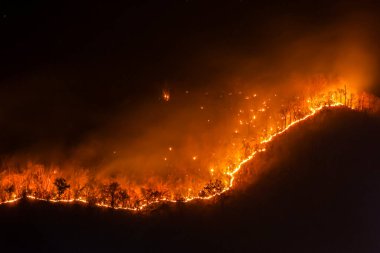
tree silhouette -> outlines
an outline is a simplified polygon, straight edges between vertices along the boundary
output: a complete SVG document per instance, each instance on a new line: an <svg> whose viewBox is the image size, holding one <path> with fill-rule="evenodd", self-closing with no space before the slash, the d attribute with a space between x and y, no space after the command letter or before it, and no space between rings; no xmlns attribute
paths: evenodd
<svg viewBox="0 0 380 253"><path fill-rule="evenodd" d="M58 195L58 199L60 199L64 192L69 188L70 188L70 187L69 183L68 185L65 179L61 177L60 178L56 178L54 182L54 184L57 188Z"/></svg>
<svg viewBox="0 0 380 253"><path fill-rule="evenodd" d="M5 188L5 192L8 194L8 198L11 199L12 194L14 193L16 189L15 190L15 186L16 185L13 184L9 185L9 186Z"/></svg>
<svg viewBox="0 0 380 253"><path fill-rule="evenodd" d="M283 128L286 128L288 124L290 124L291 122L288 123L287 120L288 114L290 113L290 109L289 105L281 105L281 107L280 111L281 117L283 120ZM291 119L288 120L291 121Z"/></svg>
<svg viewBox="0 0 380 253"><path fill-rule="evenodd" d="M117 196L118 194L118 198L122 204L122 207L125 207L126 206L126 202L130 199L130 197L127 192L126 190L119 190Z"/></svg>
<svg viewBox="0 0 380 253"><path fill-rule="evenodd" d="M148 203L151 203L157 201L161 199L165 196L166 192L153 189L149 188L147 189L144 189L143 187L142 192L144 196L144 197Z"/></svg>
<svg viewBox="0 0 380 253"><path fill-rule="evenodd" d="M120 186L119 183L115 182L112 182L108 187L108 191L111 198L111 203L110 203L112 208L114 208L115 207L116 193Z"/></svg>
<svg viewBox="0 0 380 253"><path fill-rule="evenodd" d="M216 181L211 181L200 191L198 195L201 197L206 197L211 196L215 194L219 194L223 191L225 187L222 181L218 179L214 180Z"/></svg>

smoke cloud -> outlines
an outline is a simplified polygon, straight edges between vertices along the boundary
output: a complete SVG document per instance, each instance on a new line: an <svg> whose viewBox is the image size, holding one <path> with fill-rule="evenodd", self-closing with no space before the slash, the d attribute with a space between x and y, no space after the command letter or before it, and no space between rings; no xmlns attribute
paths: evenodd
<svg viewBox="0 0 380 253"><path fill-rule="evenodd" d="M320 85L349 86L358 90L379 91L377 70L379 50L378 5L372 2L355 3L343 2L335 3L253 4L244 2L238 3L219 4L215 7L203 2L191 2L160 5L161 14L154 13L159 3L129 7L110 24L112 28L102 30L78 51L54 63L50 61L39 66L2 79L0 91L0 135L2 160L5 168L10 164L20 168L29 162L58 167L64 170L86 169L101 177L121 177L132 183L145 184L153 178L158 181L179 183L197 181L204 183L223 171L210 171L215 168L223 168L236 158L236 150L242 150L242 140L254 135L236 130L240 125L239 118L250 109L258 110L269 97L274 111L279 110L284 101L301 96ZM146 21L137 26L129 24L141 13L151 13ZM162 89L170 91L170 98L167 102L162 96Z"/></svg>

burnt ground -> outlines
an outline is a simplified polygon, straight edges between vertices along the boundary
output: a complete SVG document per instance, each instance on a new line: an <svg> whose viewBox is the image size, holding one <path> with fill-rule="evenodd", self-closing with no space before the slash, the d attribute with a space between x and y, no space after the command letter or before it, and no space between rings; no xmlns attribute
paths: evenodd
<svg viewBox="0 0 380 253"><path fill-rule="evenodd" d="M380 252L380 183L379 147L380 143L380 118L368 114L341 110L323 112L315 118L300 125L275 140L267 152L259 157L260 162L250 164L253 175L247 177L258 178L246 187L242 187L213 202L170 205L165 205L151 212L138 215L125 212L88 207L81 205L67 205L25 201L10 205L0 207L1 252L203 252Z"/></svg>

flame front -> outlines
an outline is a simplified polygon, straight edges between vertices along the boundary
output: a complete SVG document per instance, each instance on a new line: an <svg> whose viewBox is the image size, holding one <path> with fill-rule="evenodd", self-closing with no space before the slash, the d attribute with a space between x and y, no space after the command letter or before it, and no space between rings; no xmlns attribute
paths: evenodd
<svg viewBox="0 0 380 253"><path fill-rule="evenodd" d="M231 142L215 162L211 157L209 162L208 177L202 181L189 179L174 183L161 181L149 182L142 186L134 183L127 179L115 177L104 178L91 174L88 170L77 169L69 173L58 167L47 167L31 162L21 168L16 168L9 165L4 166L0 176L0 198L1 204L5 204L15 202L22 198L54 202L81 202L102 207L138 211L163 202L187 202L197 199L209 200L234 188L236 174L260 152L265 152L268 144L275 138L294 126L310 118L325 108L345 107L354 110L376 110L378 105L378 100L373 96L351 90L345 86L317 91L308 96L296 97L286 103L281 103L279 107L273 109L271 105L274 100L278 101L279 97L276 93L263 99L256 93L244 96L245 106L241 108L230 118L236 122L231 133ZM168 156L164 156L163 160L167 162L171 153L175 152L175 148L171 146L167 148ZM193 154L189 159L196 165L200 159L200 154ZM170 93L163 89L162 98L165 102L170 100ZM205 106L201 105L199 109L204 110Z"/></svg>

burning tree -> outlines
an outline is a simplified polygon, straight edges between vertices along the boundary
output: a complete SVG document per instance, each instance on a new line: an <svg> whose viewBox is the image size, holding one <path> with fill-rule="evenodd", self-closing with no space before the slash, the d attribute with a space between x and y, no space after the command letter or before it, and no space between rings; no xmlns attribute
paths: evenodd
<svg viewBox="0 0 380 253"><path fill-rule="evenodd" d="M76 169L74 174L64 174L66 179L58 176L56 168L37 164L29 163L22 170L17 166L4 167L0 174L0 203L18 198L23 195L29 198L52 200L68 199L72 196L76 200L93 205L105 206L115 208L133 208L139 211L148 206L155 206L159 202L169 201L186 202L197 197L209 198L222 193L238 182L233 176L249 158L254 151L261 152L266 145L273 137L286 131L290 124L301 122L324 108L343 106L359 111L380 112L380 100L370 94L353 91L344 86L340 88L324 89L322 93L313 88L310 93L291 98L289 97L276 103L276 108L269 107L270 99L262 101L255 99L252 108L248 110L243 109L239 110L239 127L248 127L247 135L243 136L242 131L238 131L233 137L233 148L226 155L221 162L227 166L224 174L218 170L214 173L214 169L209 170L213 179L199 189L199 182L192 178L177 188L177 177L168 177L169 184L160 182L154 177L144 185L131 184L126 188L122 188L126 181L121 178L105 178L99 178L94 174L90 174L89 171ZM315 84L322 87L327 82L323 79L316 79ZM227 137L227 141L221 143L230 143ZM236 146L235 143L242 143ZM255 106L259 106L256 111Z"/></svg>
<svg viewBox="0 0 380 253"><path fill-rule="evenodd" d="M147 189L145 189L143 187L142 192L144 197L147 202L150 203L157 201L163 198L165 198L164 197L166 193L165 191L161 191L149 188Z"/></svg>
<svg viewBox="0 0 380 253"><path fill-rule="evenodd" d="M16 189L14 184L13 184L9 185L9 186L5 188L5 191L8 195L8 199L12 199L11 198Z"/></svg>
<svg viewBox="0 0 380 253"><path fill-rule="evenodd" d="M337 92L339 95L339 102L345 105L347 105L347 89L345 84L344 88L339 88L338 87Z"/></svg>
<svg viewBox="0 0 380 253"><path fill-rule="evenodd" d="M288 124L292 123L287 121L288 115L289 114L291 110L289 105L285 104L287 105L281 105L281 107L280 111L281 117L283 120L283 128L286 128ZM291 121L290 119L289 121Z"/></svg>
<svg viewBox="0 0 380 253"><path fill-rule="evenodd" d="M115 207L115 201L116 193L118 190L120 186L119 183L115 182L113 182L109 184L108 189L109 194L111 199L110 204L112 208Z"/></svg>
<svg viewBox="0 0 380 253"><path fill-rule="evenodd" d="M290 104L292 117L293 117L293 121L296 121L303 117L302 105L300 101L299 100L298 98L297 101L294 102Z"/></svg>
<svg viewBox="0 0 380 253"><path fill-rule="evenodd" d="M95 187L95 183L91 180L90 181L86 183L86 184L83 188L82 192L84 197L87 201L89 206L94 206L98 201L97 194L98 196L98 189L100 188Z"/></svg>
<svg viewBox="0 0 380 253"><path fill-rule="evenodd" d="M95 196L95 202L99 202L104 205L107 205L113 208L123 206L121 207L126 207L128 201L129 203L130 199L130 196L127 191L127 190L123 189L118 182L115 181L108 184L99 186L100 190L98 199L97 200Z"/></svg>
<svg viewBox="0 0 380 253"><path fill-rule="evenodd" d="M220 194L224 189L225 187L222 181L218 179L217 179L214 181L211 180L199 193L199 196L202 197L206 197L211 196L216 194Z"/></svg>
<svg viewBox="0 0 380 253"><path fill-rule="evenodd" d="M121 189L120 191L119 189L117 196L121 203L122 207L126 207L126 202L129 201L130 197L127 192L126 190Z"/></svg>
<svg viewBox="0 0 380 253"><path fill-rule="evenodd" d="M61 178L56 178L54 182L54 184L57 188L58 195L58 199L62 198L61 197L68 188L70 188L70 186L66 181L64 178L60 177Z"/></svg>

